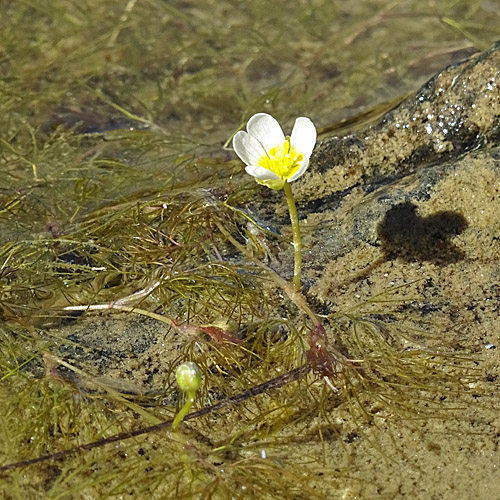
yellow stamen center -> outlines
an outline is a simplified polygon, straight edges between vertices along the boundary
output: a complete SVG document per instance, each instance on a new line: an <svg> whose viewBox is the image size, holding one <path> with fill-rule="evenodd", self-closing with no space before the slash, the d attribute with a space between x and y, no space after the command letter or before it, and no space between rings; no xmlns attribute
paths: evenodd
<svg viewBox="0 0 500 500"><path fill-rule="evenodd" d="M287 137L283 144L272 148L268 151L266 156L262 156L258 163L258 165L274 173L282 179L289 179L298 169L304 158L302 153L297 152L293 146L290 146L289 138Z"/></svg>

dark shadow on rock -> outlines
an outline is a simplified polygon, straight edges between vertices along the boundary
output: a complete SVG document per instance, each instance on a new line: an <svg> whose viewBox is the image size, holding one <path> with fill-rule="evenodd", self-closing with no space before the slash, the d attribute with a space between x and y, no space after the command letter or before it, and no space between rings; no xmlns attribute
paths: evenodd
<svg viewBox="0 0 500 500"><path fill-rule="evenodd" d="M418 215L416 206L410 203L404 203L395 206L388 211L378 227L378 233L385 256L389 260L400 258L410 262L430 261L438 265L445 265L456 262L464 258L464 253L449 240L459 234L467 227L467 222L463 216L455 212L442 211L427 217L422 217Z"/></svg>

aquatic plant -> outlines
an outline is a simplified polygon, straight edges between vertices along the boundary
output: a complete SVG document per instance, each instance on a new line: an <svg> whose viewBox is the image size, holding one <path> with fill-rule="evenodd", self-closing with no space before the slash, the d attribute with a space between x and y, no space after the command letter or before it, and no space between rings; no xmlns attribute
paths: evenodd
<svg viewBox="0 0 500 500"><path fill-rule="evenodd" d="M2 458L0 496L7 498L116 498L123 496L151 498L329 498L349 493L359 480L357 455L378 464L396 452L401 428L423 418L453 415L447 409L462 405L471 392L468 383L478 380L469 356L452 356L462 349L440 338L442 324L422 324L418 301L426 290L410 284L390 297L389 277L382 297L356 296L352 288L335 289L323 304L307 286L302 292L284 279L292 268L287 227L280 235L281 203L273 203L273 193L245 180L240 162L218 148L231 135L230 124L261 109L289 118L290 105L324 125L318 132L335 134L361 128L395 103L365 107L411 89L423 66L471 45L434 27L424 35L423 23L461 19L456 31L472 33L485 44L495 31L483 29L492 13L475 5L439 6L429 17L426 4L417 4L421 16L407 16L406 6L363 1L353 14L327 1L288 3L211 3L94 1L81 6L59 0L49 3L13 2L3 11L5 29L0 30L3 54L0 192L0 387ZM170 429L182 400L175 382L175 367L187 360L196 362L205 376L196 396L199 407L184 417L185 457L179 453L179 438ZM387 44L387 34L401 33L403 19L412 54L409 72L401 62L409 53L399 44ZM377 441L392 433L397 438L388 450ZM262 206L273 212L267 221L258 220ZM384 57L373 60L376 45L384 48ZM331 50L345 43L346 51Z"/></svg>
<svg viewBox="0 0 500 500"><path fill-rule="evenodd" d="M467 361L439 355L425 343L403 350L398 333L410 335L403 319L398 324L374 318L374 312L366 307L319 315L316 310L326 311L260 258L259 244L274 254L289 250L287 239L264 229L251 216L251 204L270 202L256 184L245 184L239 162L187 157L174 162L169 157L160 165L147 161L152 181L144 188L107 200L109 179L127 167L106 159L106 179L99 178L104 164L95 159L83 163L77 186L94 184L93 197L67 181L66 196L57 195L65 211L56 211L44 229L1 247L2 313L3 384L0 396L8 409L14 390L18 402L4 421L2 436L10 463L14 457L23 465L38 463L41 479L52 483L42 487L53 494L83 491L145 492L134 478L148 476L147 487L169 479L178 497L211 490L217 499L237 490L262 497L300 498L300 494L318 495L301 473L302 455L289 452L307 436L310 445L321 448L326 433L339 437L338 447L348 432L358 432L364 421L382 422L388 413L411 421L416 407L425 399L430 413L441 407L438 397L464 383L469 375ZM183 436L189 443L187 454L179 455L179 437L169 433L180 397L174 383L176 366L187 360L195 362L206 376L197 394L201 409L184 416ZM30 227L30 215L41 211L61 183L49 179L43 184L17 194L12 189L10 210L17 210L15 224ZM77 155L83 139L78 134L65 133L53 137L45 155ZM114 339L127 335L111 333L116 320L109 313L125 314L126 325L142 318L128 334L137 338L121 347ZM159 140L151 132L140 133L141 149ZM115 456L110 443L119 443L128 460ZM110 135L128 145L132 138L124 131ZM377 315L388 314L388 304L380 299ZM456 373L447 374L441 367L451 362L456 366ZM90 137L85 145L91 149L100 144L97 137ZM122 366L118 375L108 376L109 367ZM103 464L118 460L115 470L91 463ZM63 218L65 212L82 214L74 220ZM310 470L328 471L329 467L316 464ZM23 438L36 428L32 443ZM346 429L339 429L338 418L347 421ZM143 442L146 436L153 436L154 445ZM14 469L8 476L23 481ZM137 173L129 172L132 185ZM79 335L76 326L85 328Z"/></svg>
<svg viewBox="0 0 500 500"><path fill-rule="evenodd" d="M309 159L316 143L317 132L313 124L307 117L299 117L296 121L290 136L285 137L279 123L271 116L265 113L258 113L251 117L247 124L247 132L238 131L233 138L233 146L236 153L246 165L245 170L260 183L272 189L284 189L287 201L292 226L294 245L294 286L300 289L302 252L300 229L294 197L289 183L294 181L303 175L309 164Z"/></svg>
<svg viewBox="0 0 500 500"><path fill-rule="evenodd" d="M201 373L196 363L190 362L185 362L178 366L176 370L176 379L179 387L186 395L186 402L175 418L172 424L172 429L176 430L183 419L186 416L194 402L195 395L199 388L201 381Z"/></svg>

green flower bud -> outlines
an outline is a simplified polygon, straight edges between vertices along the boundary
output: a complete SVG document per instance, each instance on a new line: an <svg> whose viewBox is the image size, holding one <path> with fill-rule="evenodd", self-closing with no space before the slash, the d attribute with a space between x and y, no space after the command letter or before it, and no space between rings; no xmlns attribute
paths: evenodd
<svg viewBox="0 0 500 500"><path fill-rule="evenodd" d="M192 393L197 391L200 386L201 382L201 372L197 365L193 362L185 362L178 366L176 370L176 377L178 385L181 390L185 392Z"/></svg>

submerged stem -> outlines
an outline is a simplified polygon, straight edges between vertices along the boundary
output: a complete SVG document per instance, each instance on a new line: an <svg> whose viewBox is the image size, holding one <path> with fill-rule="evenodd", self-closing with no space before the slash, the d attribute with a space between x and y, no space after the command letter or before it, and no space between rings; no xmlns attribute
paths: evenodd
<svg viewBox="0 0 500 500"><path fill-rule="evenodd" d="M268 273L276 284L285 292L292 302L312 320L313 324L322 323L308 304L306 299L303 294L288 281L283 278L275 271L267 265L249 253L244 246L237 241L220 222L216 221L215 224L220 231L232 245L250 260L263 269Z"/></svg>
<svg viewBox="0 0 500 500"><path fill-rule="evenodd" d="M176 430L184 418L188 413L194 401L195 397L196 391L186 391L186 401L184 405L176 416L172 424L172 430Z"/></svg>
<svg viewBox="0 0 500 500"><path fill-rule="evenodd" d="M298 217L294 198L290 184L286 181L283 188L285 193L289 211L293 235L294 257L294 272L293 283L296 288L300 290L301 282L302 254L301 237Z"/></svg>

